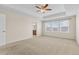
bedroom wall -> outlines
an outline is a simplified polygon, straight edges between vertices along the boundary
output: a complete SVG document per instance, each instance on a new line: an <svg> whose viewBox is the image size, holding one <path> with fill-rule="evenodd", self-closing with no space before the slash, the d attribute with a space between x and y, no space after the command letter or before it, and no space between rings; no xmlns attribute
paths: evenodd
<svg viewBox="0 0 79 59"><path fill-rule="evenodd" d="M26 39L31 38L32 38L32 20L34 19L28 16L24 16L23 14L23 16L16 13L8 13L6 17L7 17L7 43L11 42L9 43L13 42Z"/></svg>
<svg viewBox="0 0 79 59"><path fill-rule="evenodd" d="M70 25L69 29L69 33L65 33L61 32L62 33L58 32L45 32L44 27L44 23L45 21L42 22L43 25L41 26L43 26L42 29L43 27L42 32L43 32L42 35L50 36L55 37L64 38L71 39L75 39L76 37L76 17L74 16L70 16L69 19L69 24L70 22L69 26ZM57 18L57 20L61 20L63 18ZM55 20L54 18L53 20ZM49 19L49 21L50 21L50 20Z"/></svg>
<svg viewBox="0 0 79 59"><path fill-rule="evenodd" d="M0 6L0 14L2 14L6 15L6 36L7 34L6 39L6 43L10 43L22 40L32 38L32 30L33 28L32 27L33 21L37 20L37 18L31 16L26 14L23 14L17 11L4 8ZM40 29L37 31L40 32ZM40 21L39 20L39 22L40 22ZM40 33L39 32L39 34L40 34Z"/></svg>

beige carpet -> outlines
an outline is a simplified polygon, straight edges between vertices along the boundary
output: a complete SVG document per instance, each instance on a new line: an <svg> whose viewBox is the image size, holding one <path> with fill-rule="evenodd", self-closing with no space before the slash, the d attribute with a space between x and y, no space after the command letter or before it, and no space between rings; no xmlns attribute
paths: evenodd
<svg viewBox="0 0 79 59"><path fill-rule="evenodd" d="M6 55L60 55L69 54L67 55L72 54L79 54L79 47L76 43L75 40L63 39L58 38L44 37L37 37L35 38L29 39L17 42L10 44L9 44L6 46L2 48L0 48L0 54L3 55L1 54Z"/></svg>

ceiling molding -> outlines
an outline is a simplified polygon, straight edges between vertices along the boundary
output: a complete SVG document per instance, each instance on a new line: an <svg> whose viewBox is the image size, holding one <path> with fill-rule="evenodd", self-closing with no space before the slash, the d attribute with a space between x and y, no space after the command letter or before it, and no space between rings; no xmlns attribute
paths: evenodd
<svg viewBox="0 0 79 59"><path fill-rule="evenodd" d="M46 16L42 17L46 19L47 18L51 18L61 16L65 16L66 14L66 12L64 11L59 13L58 13Z"/></svg>
<svg viewBox="0 0 79 59"><path fill-rule="evenodd" d="M19 14L22 15L20 14L25 15L27 15L35 18L39 18L41 20L45 20L49 19L54 18L65 16L67 16L76 15L76 14L79 9L79 4L75 5L75 4L68 5L70 4L49 4L49 8L53 8L51 9L53 10L43 14L41 13L36 12L37 10L37 8L35 8L35 4L6 4L8 5L4 4L1 4L0 6L0 10L4 9L5 10L10 11L14 11Z"/></svg>

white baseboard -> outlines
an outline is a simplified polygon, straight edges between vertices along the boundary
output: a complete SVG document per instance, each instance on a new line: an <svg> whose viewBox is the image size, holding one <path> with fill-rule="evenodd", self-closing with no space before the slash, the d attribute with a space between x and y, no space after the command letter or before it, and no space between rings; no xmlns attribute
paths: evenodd
<svg viewBox="0 0 79 59"><path fill-rule="evenodd" d="M16 41L9 41L9 42L5 42L6 43L0 44L0 48L1 46L4 46L9 44L14 43L22 40L26 40L31 38L26 38L26 39L16 40ZM32 37L31 37L32 38Z"/></svg>
<svg viewBox="0 0 79 59"><path fill-rule="evenodd" d="M1 46L3 46L7 44L5 43L1 44L0 45Z"/></svg>

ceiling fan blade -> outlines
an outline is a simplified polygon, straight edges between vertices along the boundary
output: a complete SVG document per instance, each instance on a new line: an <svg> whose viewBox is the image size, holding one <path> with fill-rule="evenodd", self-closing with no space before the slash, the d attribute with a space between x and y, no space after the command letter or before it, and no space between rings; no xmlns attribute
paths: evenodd
<svg viewBox="0 0 79 59"><path fill-rule="evenodd" d="M48 4L44 4L46 5L42 8L44 8L48 7Z"/></svg>
<svg viewBox="0 0 79 59"><path fill-rule="evenodd" d="M44 9L50 11L53 9Z"/></svg>
<svg viewBox="0 0 79 59"><path fill-rule="evenodd" d="M36 6L35 5L36 8L41 9L40 7Z"/></svg>

